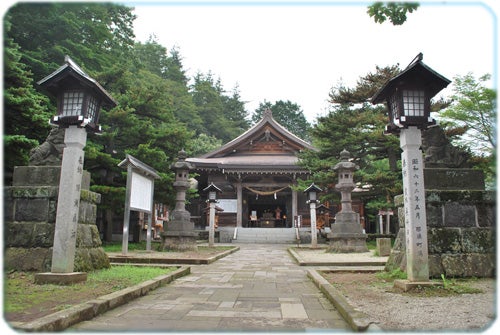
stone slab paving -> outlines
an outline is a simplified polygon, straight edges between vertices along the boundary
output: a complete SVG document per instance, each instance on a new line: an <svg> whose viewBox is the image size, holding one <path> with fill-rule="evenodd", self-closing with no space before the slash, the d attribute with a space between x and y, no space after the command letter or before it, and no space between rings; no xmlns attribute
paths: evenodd
<svg viewBox="0 0 500 335"><path fill-rule="evenodd" d="M83 322L71 327L69 331L209 331L229 331L233 332L246 331L343 331L350 330L349 326L334 307L307 277L306 269L297 265L287 251L288 246L267 244L257 245L241 245L239 251L208 265L196 265L191 267L191 274L153 291L149 294L88 321Z"/></svg>

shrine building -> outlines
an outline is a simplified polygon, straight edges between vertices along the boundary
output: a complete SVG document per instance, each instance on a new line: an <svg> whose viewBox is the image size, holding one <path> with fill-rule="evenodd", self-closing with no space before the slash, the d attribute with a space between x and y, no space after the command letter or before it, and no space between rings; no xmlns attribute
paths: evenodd
<svg viewBox="0 0 500 335"><path fill-rule="evenodd" d="M301 226L309 226L309 207L306 203L306 197L301 190L293 189L299 179L306 179L311 175L309 171L298 165L298 154L305 150L318 150L310 144L291 133L274 119L270 110L265 110L262 119L247 131L218 149L198 157L185 159L194 166L200 198L188 206L197 227L204 229L208 224L206 216L206 196L202 190L212 183L222 191L218 196L218 227L265 228L292 228L300 215Z"/></svg>

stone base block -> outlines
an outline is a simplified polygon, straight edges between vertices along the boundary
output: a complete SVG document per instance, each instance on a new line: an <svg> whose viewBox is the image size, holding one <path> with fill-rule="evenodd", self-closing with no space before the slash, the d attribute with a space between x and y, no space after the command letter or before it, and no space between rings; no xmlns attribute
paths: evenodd
<svg viewBox="0 0 500 335"><path fill-rule="evenodd" d="M366 245L366 238L367 238L365 234L332 234L327 237L329 241L329 247L327 248L327 252L342 253L359 253L368 252L368 249Z"/></svg>
<svg viewBox="0 0 500 335"><path fill-rule="evenodd" d="M394 288L396 288L402 290L406 292L419 288L423 287L442 286L442 283L438 282L424 281L419 281L399 280L395 280L394 283Z"/></svg>
<svg viewBox="0 0 500 335"><path fill-rule="evenodd" d="M391 252L391 239L389 238L377 238L376 241L376 249L379 256L389 256Z"/></svg>
<svg viewBox="0 0 500 335"><path fill-rule="evenodd" d="M69 285L81 282L85 282L87 279L87 273L85 272L56 273L49 272L47 273L39 273L35 274L34 278L35 284L46 284L65 285Z"/></svg>
<svg viewBox="0 0 500 335"><path fill-rule="evenodd" d="M198 235L196 232L182 231L168 231L161 234L162 242L162 250L179 251L197 251L198 249L196 241Z"/></svg>

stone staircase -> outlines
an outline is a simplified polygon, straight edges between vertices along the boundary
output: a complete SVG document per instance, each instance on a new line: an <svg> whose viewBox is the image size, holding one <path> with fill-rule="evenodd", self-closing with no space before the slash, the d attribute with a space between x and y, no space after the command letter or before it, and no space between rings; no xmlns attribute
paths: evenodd
<svg viewBox="0 0 500 335"><path fill-rule="evenodd" d="M294 228L238 228L236 238L232 240L232 243L250 243L263 244L267 243L280 244L292 244L297 243L296 236L296 232Z"/></svg>

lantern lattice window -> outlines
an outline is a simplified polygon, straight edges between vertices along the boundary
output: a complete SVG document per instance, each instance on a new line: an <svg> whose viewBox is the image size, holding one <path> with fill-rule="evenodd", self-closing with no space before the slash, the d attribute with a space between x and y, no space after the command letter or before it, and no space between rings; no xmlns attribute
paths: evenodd
<svg viewBox="0 0 500 335"><path fill-rule="evenodd" d="M63 98L63 105L62 116L76 116L81 115L84 97L84 92L78 91L71 91L69 92L65 92Z"/></svg>
<svg viewBox="0 0 500 335"><path fill-rule="evenodd" d="M405 115L408 116L417 116L421 117L426 115L424 113L425 111L425 92L422 90L403 90L403 100Z"/></svg>

